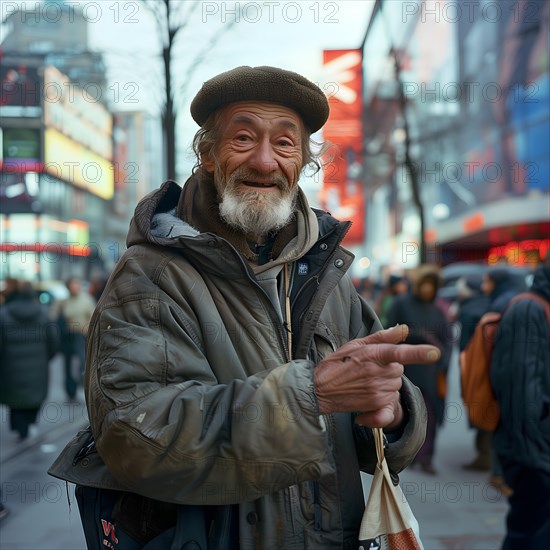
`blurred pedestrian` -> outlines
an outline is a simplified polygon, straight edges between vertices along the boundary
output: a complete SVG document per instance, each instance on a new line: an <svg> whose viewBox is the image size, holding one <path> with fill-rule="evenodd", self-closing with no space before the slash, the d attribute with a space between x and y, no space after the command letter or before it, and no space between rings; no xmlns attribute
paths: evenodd
<svg viewBox="0 0 550 550"><path fill-rule="evenodd" d="M369 278L364 278L360 280L360 281L357 287L358 292L364 299L369 305L372 305L374 299L375 287L374 281Z"/></svg>
<svg viewBox="0 0 550 550"><path fill-rule="evenodd" d="M489 296L483 293L482 288L482 276L471 275L462 277L457 282L457 290L458 294L456 319L459 323L460 327L459 351L462 352L466 347L472 336L479 321L488 308L490 303ZM463 466L466 470L489 471L491 468L491 439L492 435L489 431L474 427L476 431L475 441L476 457L470 462Z"/></svg>
<svg viewBox="0 0 550 550"><path fill-rule="evenodd" d="M506 308L510 300L518 294L525 291L527 287L521 272L516 273L512 267L492 267L483 275L482 286L483 292L488 296L489 302L487 311L502 313Z"/></svg>
<svg viewBox="0 0 550 550"><path fill-rule="evenodd" d="M409 334L405 342L412 344L431 344L436 346L443 352L437 364L405 365L405 374L421 390L427 409L427 428L426 439L414 461L425 473L436 474L433 464L437 427L442 424L444 415L445 396L440 389L446 378L452 347L451 337L447 329L447 322L444 312L436 303L437 292L441 282L438 267L427 265L419 267L414 277L412 292L408 294L403 294L395 298L388 314L388 325L405 324L409 326Z"/></svg>
<svg viewBox="0 0 550 550"><path fill-rule="evenodd" d="M507 307L511 299L520 293L525 291L527 287L520 273L515 273L512 267L503 267L499 266L490 268L487 273L483 275L482 288L483 292L488 296L489 304L486 312L494 312L502 314ZM508 495L511 493L510 487L505 483L499 461L494 449L493 440L493 434L491 434L491 474L488 482L499 489L503 494Z"/></svg>
<svg viewBox="0 0 550 550"><path fill-rule="evenodd" d="M0 294L0 304L4 304L14 300L17 298L19 281L15 278L11 277L7 277L4 282L4 286Z"/></svg>
<svg viewBox="0 0 550 550"><path fill-rule="evenodd" d="M10 411L10 428L18 433L22 440L28 437L30 425L36 422L38 412L47 395L49 375L49 362L58 350L58 329L48 316L46 309L38 302L36 293L31 283L23 282L19 285L17 299L3 305L0 310L0 403L7 405Z"/></svg>
<svg viewBox="0 0 550 550"><path fill-rule="evenodd" d="M509 510L507 518L507 531L502 550L542 550L549 547L550 541L550 331L549 323L550 307L550 267L541 266L537 269L531 289L541 300L526 298L511 304L502 317L495 341L491 365L491 382L500 410L500 421L493 436L493 445L501 467L504 480L513 492L509 498Z"/></svg>
<svg viewBox="0 0 550 550"><path fill-rule="evenodd" d="M409 284L407 278L401 275L391 274L389 277L384 289L377 300L375 309L383 326L388 328L388 315L395 298L400 295L408 293L409 289Z"/></svg>
<svg viewBox="0 0 550 550"><path fill-rule="evenodd" d="M105 274L101 273L93 277L90 283L89 293L97 303L99 301L107 283L109 277Z"/></svg>
<svg viewBox="0 0 550 550"><path fill-rule="evenodd" d="M85 363L86 337L89 323L95 307L95 300L86 292L82 291L81 279L72 277L65 282L70 296L62 301L53 303L50 316L57 321L61 337L61 349L64 357L65 375L65 388L67 396L71 401L76 399L77 387L82 384L83 374ZM75 369L72 359L76 359L77 365Z"/></svg>
<svg viewBox="0 0 550 550"><path fill-rule="evenodd" d="M456 318L460 326L459 351L463 351L474 333L476 325L487 310L490 302L489 296L482 292L482 276L470 275L459 278L457 282L457 309Z"/></svg>

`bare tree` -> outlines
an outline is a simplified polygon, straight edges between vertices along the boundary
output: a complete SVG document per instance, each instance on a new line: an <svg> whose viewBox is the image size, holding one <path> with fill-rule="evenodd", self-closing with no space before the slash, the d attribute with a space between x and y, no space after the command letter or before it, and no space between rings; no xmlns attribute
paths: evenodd
<svg viewBox="0 0 550 550"><path fill-rule="evenodd" d="M411 157L411 147L410 128L407 110L407 100L405 96L401 73L401 67L396 48L392 48L392 52L394 63L394 76L397 84L399 105L403 122L404 140L404 164L409 174L412 195L419 219L420 230L419 241L419 254L420 264L426 263L425 223L425 213L420 191L418 167Z"/></svg>
<svg viewBox="0 0 550 550"><path fill-rule="evenodd" d="M382 3L381 5L381 18L391 45L389 54L393 59L394 76L397 89L397 100L403 123L404 139L404 165L409 175L411 187L411 192L419 219L420 230L419 241L419 256L420 264L426 263L425 221L425 212L420 190L419 177L419 173L417 165L412 159L411 154L411 145L410 128L407 105L407 100L404 91L404 85L402 79L402 70L399 56L399 52L392 37L392 32L384 11Z"/></svg>
<svg viewBox="0 0 550 550"><path fill-rule="evenodd" d="M186 83L178 88L175 84L173 76L173 65L177 60L178 66L182 65L182 60L178 58L175 47L177 39L193 20L193 16L201 4L200 0L187 1L177 0L140 0L153 14L156 21L159 36L161 40L164 84L164 100L162 110L162 126L165 140L166 162L166 170L168 179L176 179L176 136L177 104L186 90ZM239 19L238 13L234 18L223 25L221 29L215 28L211 37L191 60L185 72L187 83L191 76L214 48L223 35L232 28Z"/></svg>

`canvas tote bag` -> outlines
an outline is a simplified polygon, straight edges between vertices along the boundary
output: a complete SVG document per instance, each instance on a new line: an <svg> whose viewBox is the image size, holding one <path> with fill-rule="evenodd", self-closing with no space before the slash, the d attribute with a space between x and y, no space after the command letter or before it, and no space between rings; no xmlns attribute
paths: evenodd
<svg viewBox="0 0 550 550"><path fill-rule="evenodd" d="M424 550L419 535L419 526L400 487L393 484L384 454L384 438L382 429L376 428L373 432L378 460L369 495L361 523L359 535L359 550Z"/></svg>

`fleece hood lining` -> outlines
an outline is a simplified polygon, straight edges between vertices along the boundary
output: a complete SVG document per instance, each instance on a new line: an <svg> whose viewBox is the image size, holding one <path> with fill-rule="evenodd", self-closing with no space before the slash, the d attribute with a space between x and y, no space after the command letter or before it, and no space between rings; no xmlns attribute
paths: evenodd
<svg viewBox="0 0 550 550"><path fill-rule="evenodd" d="M176 207L167 212L160 212L153 215L151 222L151 235L156 238L163 239L176 239L183 236L188 237L195 237L201 234L200 232L185 221L180 218L176 215Z"/></svg>

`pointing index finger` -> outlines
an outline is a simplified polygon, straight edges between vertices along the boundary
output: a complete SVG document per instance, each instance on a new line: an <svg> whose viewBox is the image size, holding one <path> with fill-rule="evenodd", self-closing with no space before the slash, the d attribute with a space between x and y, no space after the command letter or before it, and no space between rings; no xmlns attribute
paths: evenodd
<svg viewBox="0 0 550 550"><path fill-rule="evenodd" d="M431 364L437 362L441 356L440 350L436 346L421 344L417 345L405 344L398 345L384 344L379 344L379 358L382 364L387 364L393 362L397 362L404 365L417 364Z"/></svg>

